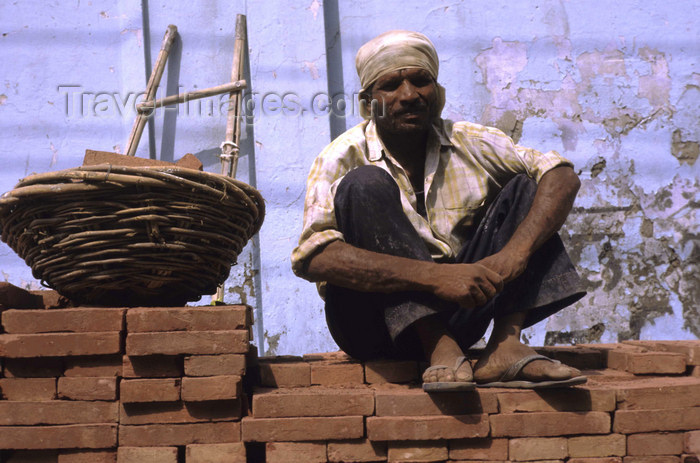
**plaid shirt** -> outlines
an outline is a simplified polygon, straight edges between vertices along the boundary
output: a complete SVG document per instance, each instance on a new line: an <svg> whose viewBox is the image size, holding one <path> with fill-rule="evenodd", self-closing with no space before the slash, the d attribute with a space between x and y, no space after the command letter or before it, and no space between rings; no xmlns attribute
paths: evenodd
<svg viewBox="0 0 700 463"><path fill-rule="evenodd" d="M406 172L383 146L373 121L364 121L346 132L328 145L314 161L307 182L303 227L299 243L292 253L292 267L295 274L305 279L306 260L322 247L335 240L343 240L343 235L337 228L334 207L334 197L338 185L346 173L361 165L375 165L387 171L396 181L399 187L404 212L426 244L435 260L455 258L467 238L469 230L476 217L480 219L491 202L506 183L517 174L524 173L538 182L547 171L562 165L572 166L571 162L553 151L545 153L515 145L511 139L499 130L468 122L455 122L441 119L429 136L424 171L424 185L427 220L416 211L416 195Z"/></svg>

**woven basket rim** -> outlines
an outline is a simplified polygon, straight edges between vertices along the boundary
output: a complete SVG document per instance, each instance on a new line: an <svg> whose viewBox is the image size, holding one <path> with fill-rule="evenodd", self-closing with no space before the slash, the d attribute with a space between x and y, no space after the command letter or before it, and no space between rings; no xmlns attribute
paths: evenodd
<svg viewBox="0 0 700 463"><path fill-rule="evenodd" d="M64 191L69 192L96 190L104 187L105 183L116 186L117 182L123 185L141 184L155 188L170 183L207 190L211 193L217 193L216 189L208 186L206 182L213 182L222 187L225 195L229 188L242 190L245 194L240 198L247 202L246 206L258 212L251 236L259 231L264 217L264 199L258 190L246 183L236 179L219 174L176 166L118 166L110 164L100 164L91 166L84 166L57 171L33 174L20 180L14 188L0 196L0 217L7 215L13 206L23 197L39 197L44 194L55 195Z"/></svg>

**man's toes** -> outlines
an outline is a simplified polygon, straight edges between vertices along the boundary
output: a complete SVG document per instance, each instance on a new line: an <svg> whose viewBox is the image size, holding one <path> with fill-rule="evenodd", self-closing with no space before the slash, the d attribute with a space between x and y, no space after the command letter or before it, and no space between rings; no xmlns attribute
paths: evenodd
<svg viewBox="0 0 700 463"><path fill-rule="evenodd" d="M445 382L452 382L455 380L454 377L454 373L451 369L445 368L438 371L438 381Z"/></svg>
<svg viewBox="0 0 700 463"><path fill-rule="evenodd" d="M526 366L523 370L523 373L535 380L566 380L580 375L580 371L574 368L562 364L545 361L534 361Z"/></svg>
<svg viewBox="0 0 700 463"><path fill-rule="evenodd" d="M580 371L574 368L567 366L563 364L551 364L548 371L546 371L546 375L555 380L564 380L572 378L580 375Z"/></svg>
<svg viewBox="0 0 700 463"><path fill-rule="evenodd" d="M433 370L429 372L424 372L423 377L422 376L423 382L427 383L436 382L437 378L436 374Z"/></svg>
<svg viewBox="0 0 700 463"><path fill-rule="evenodd" d="M462 381L467 382L473 380L473 374L472 369L469 363L466 360L457 370L455 373L455 377L456 381Z"/></svg>

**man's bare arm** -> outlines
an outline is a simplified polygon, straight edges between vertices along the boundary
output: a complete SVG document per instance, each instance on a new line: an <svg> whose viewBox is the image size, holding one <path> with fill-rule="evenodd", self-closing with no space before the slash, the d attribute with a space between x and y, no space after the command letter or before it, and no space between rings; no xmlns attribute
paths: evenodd
<svg viewBox="0 0 700 463"><path fill-rule="evenodd" d="M502 289L501 277L497 273L477 264L441 264L378 253L358 248L341 241L335 241L328 245L310 259L307 269L307 276L316 281L326 281L332 284L361 291L388 293L419 290L431 292L443 299L453 301L465 307L474 307L484 303Z"/></svg>
<svg viewBox="0 0 700 463"><path fill-rule="evenodd" d="M536 194L529 212L504 248L497 253L477 262L499 273L506 283L523 273L532 254L563 225L573 205L577 193L580 187L580 181L571 167L565 166L560 166L549 171L542 177L538 185Z"/></svg>

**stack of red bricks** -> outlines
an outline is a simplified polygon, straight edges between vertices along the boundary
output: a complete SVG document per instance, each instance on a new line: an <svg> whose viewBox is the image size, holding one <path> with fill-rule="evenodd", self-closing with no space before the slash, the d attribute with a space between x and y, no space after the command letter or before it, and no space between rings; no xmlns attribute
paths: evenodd
<svg viewBox="0 0 700 463"><path fill-rule="evenodd" d="M242 381L249 349L250 309L244 306L149 308L79 308L24 310L5 310L2 314L2 328L0 336L0 461L9 463L30 462L91 463L231 463L247 461L241 437L241 418L246 412L248 402L242 392Z"/></svg>
<svg viewBox="0 0 700 463"><path fill-rule="evenodd" d="M533 391L510 389L481 389L468 393L426 394L420 388L419 375L423 365L408 361L377 361L360 363L338 353L260 359L259 386L253 394L250 415L242 420L243 441L258 443L259 461L292 463L337 462L439 462L444 461L586 463L697 463L700 452L700 341L687 342L632 342L619 344L540 348L539 352L584 370L589 377L588 384L566 389Z"/></svg>
<svg viewBox="0 0 700 463"><path fill-rule="evenodd" d="M424 394L420 386L420 374L425 365L408 361L357 362L340 353L256 359L249 348L251 312L246 306L164 308L83 308L8 310L0 306L0 463L104 463L375 462L444 461L587 463L697 463L700 450L700 342L626 342L621 344L539 348L539 352L584 370L590 381L585 385L559 390L480 389L469 393ZM244 393L243 383L257 383L252 395Z"/></svg>

